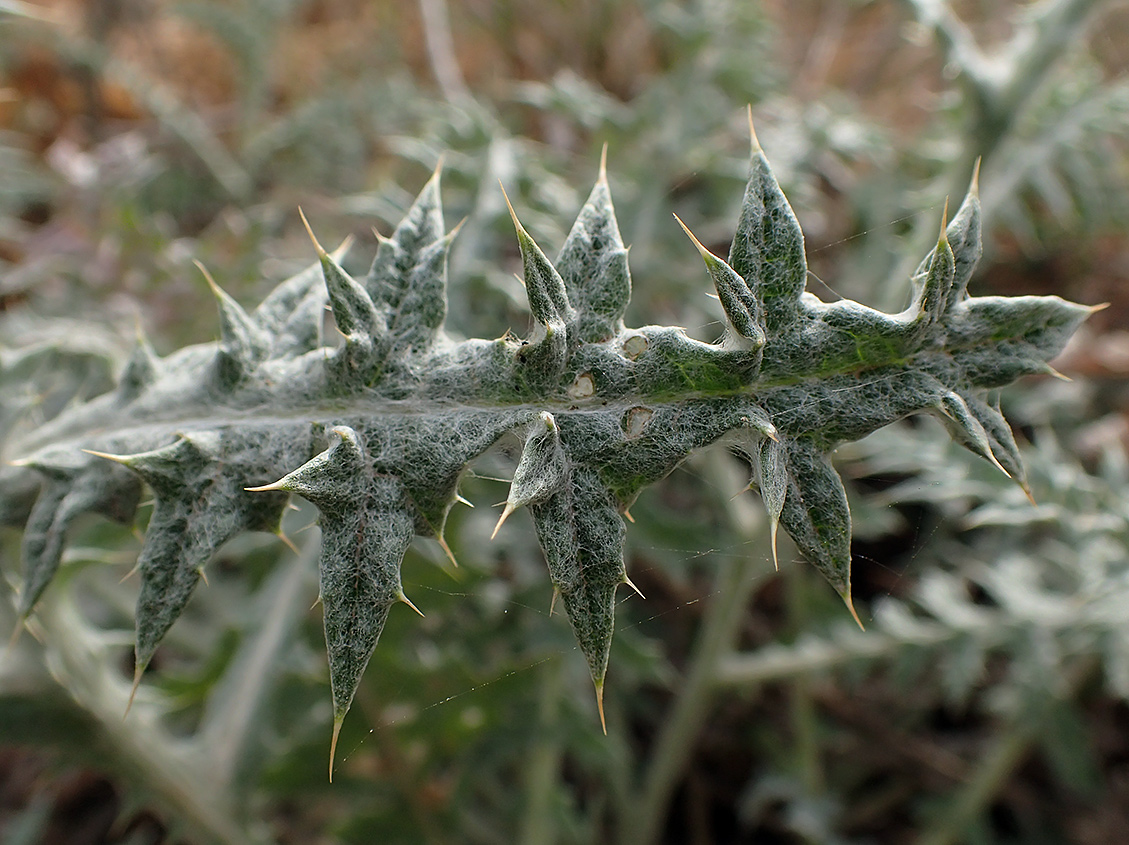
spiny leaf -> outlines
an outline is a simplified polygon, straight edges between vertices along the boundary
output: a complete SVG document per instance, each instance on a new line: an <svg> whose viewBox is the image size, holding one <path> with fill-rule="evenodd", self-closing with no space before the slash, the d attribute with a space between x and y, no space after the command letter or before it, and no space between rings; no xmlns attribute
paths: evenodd
<svg viewBox="0 0 1129 845"><path fill-rule="evenodd" d="M387 343L385 322L363 286L354 280L321 246L314 235L304 215L299 211L303 223L318 254L329 302L338 328L345 337L345 345L327 360L335 388L339 390L361 383L367 384L375 379L385 356Z"/></svg>
<svg viewBox="0 0 1129 845"><path fill-rule="evenodd" d="M390 238L381 238L370 274L358 283L318 246L320 264L283 283L250 317L219 289L223 339L157 357L142 343L116 391L62 410L45 409L46 424L28 428L21 413L0 412L0 427L22 430L7 452L25 459L0 469L0 521L28 521L22 603L26 614L55 571L67 526L85 509L121 517L132 508L139 485L116 466L126 466L152 486L157 503L141 555L142 593L138 609L137 680L157 643L183 608L208 558L222 542L242 530L274 527L289 492L316 503L323 527L322 589L334 704L334 742L392 603L406 600L400 587L399 564L413 535L442 539L467 464L511 431L526 439L503 514L529 506L550 573L591 671L601 709L617 585L627 582L623 559L624 515L644 487L665 476L695 450L726 437L749 455L774 533L778 522L850 606L850 518L843 486L828 457L834 448L911 414L939 413L956 439L1023 482L1019 453L1007 423L982 394L1027 373L1045 372L1079 323L1095 310L1050 297L967 297L967 286L981 247L976 183L913 278L915 307L890 315L847 300L828 304L805 292L806 264L801 230L754 136L750 177L728 262L699 246L730 324L719 344L701 343L676 327L624 328L622 320L630 289L627 263L603 170L554 266L515 219L534 327L531 337L456 342L443 336L450 234L444 235L436 173ZM89 359L46 349L3 355L2 381ZM346 338L342 348L323 346L319 326L328 301ZM97 468L81 450L117 461ZM42 486L32 467L49 479L34 507L28 501Z"/></svg>
<svg viewBox="0 0 1129 845"><path fill-rule="evenodd" d="M219 390L226 392L233 390L265 358L270 346L269 339L260 327L232 297L221 289L204 266L196 261L196 265L204 276L217 301L220 315L221 339L216 356L214 383Z"/></svg>
<svg viewBox="0 0 1129 845"><path fill-rule="evenodd" d="M509 209L518 238L523 264L525 289L535 322L533 335L517 357L523 381L536 392L543 393L556 386L567 362L569 340L566 326L575 322L575 313L569 302L563 279L519 221L511 205Z"/></svg>
<svg viewBox="0 0 1129 845"><path fill-rule="evenodd" d="M566 482L568 468L557 425L552 415L543 411L527 436L510 488L505 507L491 535L491 540L510 514L519 507L541 502L560 489Z"/></svg>
<svg viewBox="0 0 1129 845"><path fill-rule="evenodd" d="M270 359L286 358L312 350L321 345L324 310L328 304L328 295L320 260L279 284L252 313L252 317L263 329L271 339ZM344 259L352 244L350 237L328 256L339 264Z"/></svg>
<svg viewBox="0 0 1129 845"><path fill-rule="evenodd" d="M272 464L288 457L294 447L263 448L263 433L246 430L224 436L210 431L182 437L171 445L153 451L131 455L94 454L121 464L144 478L154 492L155 505L138 562L141 584L137 607L136 677L140 677L159 643L182 612L203 573L203 567L217 549L230 538L246 530L276 530L287 497L283 496L255 496L244 490L248 478L262 477Z"/></svg>
<svg viewBox="0 0 1129 845"><path fill-rule="evenodd" d="M678 217L674 217L697 248L705 262L733 333L755 349L760 349L765 343L764 320L760 303L744 279L726 263L708 251Z"/></svg>
<svg viewBox="0 0 1129 845"><path fill-rule="evenodd" d="M133 351L119 380L116 393L119 402L124 404L132 401L142 392L152 384L157 381L160 375L161 361L139 325L137 329L137 340Z"/></svg>
<svg viewBox="0 0 1129 845"><path fill-rule="evenodd" d="M53 467L44 461L37 462L36 468L50 479L38 498L28 518L23 538L24 579L19 596L19 616L26 617L58 570L67 531L74 518L85 512L99 512L113 519L124 522L132 518L140 496L140 485L134 477L120 468L82 456L84 460L78 465Z"/></svg>
<svg viewBox="0 0 1129 845"><path fill-rule="evenodd" d="M413 272L423 261L423 254L443 236L443 205L439 198L439 168L434 172L391 237L381 238L373 264L365 280L365 287L375 303L385 305L393 315L401 312L404 298L410 289ZM431 286L429 295L446 300L446 286Z"/></svg>
<svg viewBox="0 0 1129 845"><path fill-rule="evenodd" d="M546 557L552 586L558 591L579 645L588 663L602 711L602 689L607 668L614 623L614 597L618 585L627 581L623 558L623 543L626 529L614 499L593 471L583 467L573 467L570 474L570 483L543 503L530 505L539 539Z"/></svg>
<svg viewBox="0 0 1129 845"><path fill-rule="evenodd" d="M800 314L800 296L805 289L807 268L801 228L771 169L753 131L750 117L750 131L753 151L749 177L728 263L743 279L764 308L766 328L771 333L798 318Z"/></svg>
<svg viewBox="0 0 1129 845"><path fill-rule="evenodd" d="M607 179L605 147L601 160L599 177L577 218L557 258L556 265L566 289L568 300L577 309L575 335L581 342L597 343L609 340L622 330L624 314L630 298L631 284L627 255L616 220Z"/></svg>
<svg viewBox="0 0 1129 845"><path fill-rule="evenodd" d="M822 450L808 441L794 440L786 443L788 471L788 486L781 513L781 522L802 552L816 567L843 599L855 620L862 626L854 609L851 594L851 520L846 496L841 479Z"/></svg>
<svg viewBox="0 0 1129 845"><path fill-rule="evenodd" d="M415 532L403 485L394 477L375 474L355 431L340 425L329 432L337 441L327 450L277 482L258 488L251 492L292 491L317 504L321 515L322 537L320 588L334 707L334 741L385 624L391 605L401 601L409 604L401 589L400 564ZM329 769L332 777L332 750Z"/></svg>
<svg viewBox="0 0 1129 845"><path fill-rule="evenodd" d="M756 478L760 493L770 520L770 540L774 566L778 570L777 540L778 526L788 490L789 474L787 464L787 454L785 446L778 440L766 438L760 441L756 456Z"/></svg>
<svg viewBox="0 0 1129 845"><path fill-rule="evenodd" d="M940 320L947 309L956 271L954 253L948 242L945 222L948 206L946 200L945 211L942 216L942 225L938 243L932 254L915 303L917 314L927 322L932 323Z"/></svg>

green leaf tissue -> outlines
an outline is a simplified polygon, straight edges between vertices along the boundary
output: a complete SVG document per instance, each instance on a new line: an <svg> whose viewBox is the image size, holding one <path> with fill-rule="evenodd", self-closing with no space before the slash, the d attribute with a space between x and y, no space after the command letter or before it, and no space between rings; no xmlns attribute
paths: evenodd
<svg viewBox="0 0 1129 845"><path fill-rule="evenodd" d="M832 449L914 413L937 416L955 440L1025 486L1019 451L1008 424L986 396L1023 375L1052 372L1048 364L1093 309L1052 297L970 297L966 288L982 249L976 182L912 278L913 302L903 313L887 314L846 299L826 304L805 290L807 271L802 231L754 136L749 178L728 259L713 255L695 239L727 321L719 343L699 342L677 327L624 326L632 279L603 169L555 261L551 261L514 217L533 325L530 336L455 341L444 331L448 254L455 232L445 232L437 172L390 237L381 239L368 275L354 279L314 240L320 262L281 284L250 313L212 283L220 314L222 338L159 357L142 338L113 390L32 426L10 426L0 476L0 522L24 526L18 614L25 622L58 570L68 528L85 511L129 522L146 486L155 502L140 555L134 690L164 635L182 614L217 547L245 530L276 530L291 496L301 496L321 511L320 589L334 713L333 745L393 604L410 603L401 586L400 563L415 535L440 540L467 466L504 436L515 432L524 443L498 528L517 507L530 509L552 584L590 669L601 708L619 585L631 585L624 563L625 516L642 489L666 476L692 453L722 438L747 455L772 526L773 554L779 524L852 610L851 598L851 519L843 484L829 458ZM328 343L321 328L327 304L342 337Z"/></svg>

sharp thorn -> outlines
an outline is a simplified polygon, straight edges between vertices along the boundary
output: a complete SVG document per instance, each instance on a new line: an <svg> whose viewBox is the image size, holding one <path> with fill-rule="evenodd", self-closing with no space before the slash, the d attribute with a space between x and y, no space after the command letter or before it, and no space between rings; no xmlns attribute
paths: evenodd
<svg viewBox="0 0 1129 845"><path fill-rule="evenodd" d="M512 503L507 501L504 509L498 521L495 526L490 539L493 540L504 522L515 509Z"/></svg>
<svg viewBox="0 0 1129 845"><path fill-rule="evenodd" d="M203 580L205 586L210 586L207 577L206 573L203 567L197 569L198 576Z"/></svg>
<svg viewBox="0 0 1129 845"><path fill-rule="evenodd" d="M127 718L130 711L133 705L145 667L138 664L135 668L134 677L125 710L122 717L123 721Z"/></svg>
<svg viewBox="0 0 1129 845"><path fill-rule="evenodd" d="M461 504L465 505L471 508L475 507L473 503L465 498L459 494L456 494L456 501Z"/></svg>
<svg viewBox="0 0 1129 845"><path fill-rule="evenodd" d="M987 454L989 461L998 469L1006 475L1010 479L1014 477L1011 474L999 461L989 447Z"/></svg>
<svg viewBox="0 0 1129 845"><path fill-rule="evenodd" d="M979 178L982 160L982 157L977 157L975 162L968 192L973 196L979 196Z"/></svg>
<svg viewBox="0 0 1129 845"><path fill-rule="evenodd" d="M113 461L121 464L125 464L129 458L129 456L111 454L94 450L83 449L82 451L92 455L98 457Z"/></svg>
<svg viewBox="0 0 1129 845"><path fill-rule="evenodd" d="M949 197L946 196L943 209L938 244L939 245L948 243L947 238L948 213L949 201Z"/></svg>
<svg viewBox="0 0 1129 845"><path fill-rule="evenodd" d="M1059 380L1067 382L1073 382L1073 379L1069 376L1055 369L1048 364L1044 366L1047 374Z"/></svg>
<svg viewBox="0 0 1129 845"><path fill-rule="evenodd" d="M629 509L625 509L623 516L627 519L630 524L635 524L635 519L630 513Z"/></svg>
<svg viewBox="0 0 1129 845"><path fill-rule="evenodd" d="M222 290L215 281L214 279L203 263L196 259L193 259L193 263L201 273L214 294L218 297L222 294Z"/></svg>
<svg viewBox="0 0 1129 845"><path fill-rule="evenodd" d="M261 492L284 491L288 489L281 486L283 480L279 480L270 484L256 487L246 487L243 489L247 492Z"/></svg>
<svg viewBox="0 0 1129 845"><path fill-rule="evenodd" d="M751 148L752 154L762 153L763 151L756 134L753 122L751 104L747 104L747 120L750 138Z"/></svg>
<svg viewBox="0 0 1129 845"><path fill-rule="evenodd" d="M634 584L630 578L625 575L624 579L624 583L632 589L640 598L645 600L645 596L638 587Z"/></svg>
<svg viewBox="0 0 1129 845"><path fill-rule="evenodd" d="M343 721L344 716L337 716L334 721L329 758L329 782L332 783L333 777L334 763L335 753L338 742L340 731Z"/></svg>
<svg viewBox="0 0 1129 845"><path fill-rule="evenodd" d="M463 227L469 219L469 215L461 219L445 236L449 241L453 241Z"/></svg>
<svg viewBox="0 0 1129 845"><path fill-rule="evenodd" d="M554 586L551 599L549 611L549 617L552 617L557 599L560 595L560 591Z"/></svg>
<svg viewBox="0 0 1129 845"><path fill-rule="evenodd" d="M607 184L607 163L608 143L605 141L602 147L599 170L598 183Z"/></svg>
<svg viewBox="0 0 1129 845"><path fill-rule="evenodd" d="M774 567L775 571L779 572L779 565L777 547L778 520L772 518L770 529L770 541Z"/></svg>
<svg viewBox="0 0 1129 845"><path fill-rule="evenodd" d="M329 257L328 255L315 236L309 223L300 206L298 210L299 215L305 229L314 246L319 258L323 260Z"/></svg>
<svg viewBox="0 0 1129 845"><path fill-rule="evenodd" d="M605 736L607 735L607 730L603 700L603 682L601 681L595 685L597 703L602 729Z"/></svg>
<svg viewBox="0 0 1129 845"><path fill-rule="evenodd" d="M407 598L402 590L397 597L399 601L406 604L422 618L426 618L424 614L414 604L411 600Z"/></svg>
<svg viewBox="0 0 1129 845"><path fill-rule="evenodd" d="M851 615L861 630L865 631L865 627L861 621L855 609L849 588L849 586L847 592L843 595L843 599Z"/></svg>
<svg viewBox="0 0 1129 845"><path fill-rule="evenodd" d="M710 263L710 259L717 260L709 250L705 248L691 231L676 214L672 215L696 247L708 265Z"/></svg>
<svg viewBox="0 0 1129 845"><path fill-rule="evenodd" d="M459 565L450 547L442 535L437 535L436 539L441 548L454 567L458 568Z"/></svg>
<svg viewBox="0 0 1129 845"><path fill-rule="evenodd" d="M518 231L519 235L525 231L518 218L506 191L500 180L499 181L499 185L502 191L505 202L516 230Z"/></svg>
<svg viewBox="0 0 1129 845"><path fill-rule="evenodd" d="M279 538L290 550L296 554L300 554L300 550L292 540L284 533L280 530L277 534Z"/></svg>

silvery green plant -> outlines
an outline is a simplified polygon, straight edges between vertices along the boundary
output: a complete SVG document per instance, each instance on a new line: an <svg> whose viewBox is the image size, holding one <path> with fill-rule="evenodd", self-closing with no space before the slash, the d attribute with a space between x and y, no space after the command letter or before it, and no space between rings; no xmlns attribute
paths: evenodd
<svg viewBox="0 0 1129 845"><path fill-rule="evenodd" d="M164 635L180 616L218 546L245 530L277 530L291 494L308 499L321 511L320 589L334 711L330 769L339 730L393 604L411 604L401 586L400 563L414 536L442 539L466 466L508 434L524 443L498 527L518 507L530 509L552 582L590 669L600 706L612 635L615 593L628 580L623 557L625 518L641 489L669 474L693 451L722 440L748 457L775 536L778 523L844 600L851 613L851 522L844 486L828 457L839 443L855 440L908 415L924 412L939 417L955 440L1025 486L1017 443L987 393L1027 374L1053 372L1048 364L1092 309L1053 297L969 297L967 287L981 250L977 181L913 276L913 302L902 314L886 314L848 300L825 303L804 291L807 273L802 231L754 136L750 175L728 260L712 254L695 239L727 320L717 343L695 341L677 327L625 327L631 281L603 164L598 180L555 261L550 261L514 216L533 324L530 336L457 341L445 334L447 255L456 232L445 232L436 172L391 237L381 237L370 272L356 279L318 245L319 263L281 284L250 313L208 279L219 304L222 338L161 357L141 338L114 390L14 433L5 450L0 518L24 529L18 612L23 623L57 572L68 526L87 511L129 522L146 484L156 501L137 565L141 583L136 612L135 689ZM328 304L342 339L323 339L323 313Z"/></svg>

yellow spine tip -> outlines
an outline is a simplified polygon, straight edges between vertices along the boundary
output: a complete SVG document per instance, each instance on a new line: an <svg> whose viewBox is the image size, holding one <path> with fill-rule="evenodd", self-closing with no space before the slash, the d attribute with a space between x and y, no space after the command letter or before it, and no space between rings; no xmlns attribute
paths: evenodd
<svg viewBox="0 0 1129 845"><path fill-rule="evenodd" d="M125 710L122 717L123 721L127 718L132 707L145 669L144 665L136 665L135 670L134 677L127 702Z"/></svg>
<svg viewBox="0 0 1129 845"><path fill-rule="evenodd" d="M608 144L606 141L602 147L599 169L598 180L598 184L607 184L607 162Z"/></svg>
<svg viewBox="0 0 1129 845"><path fill-rule="evenodd" d="M645 600L645 596L638 587L634 584L630 578L625 575L623 584L624 583L632 589L640 598Z"/></svg>
<svg viewBox="0 0 1129 845"><path fill-rule="evenodd" d="M498 521L495 526L490 539L493 540L501 527L506 520L515 509L512 503L507 501L504 509Z"/></svg>
<svg viewBox="0 0 1129 845"><path fill-rule="evenodd" d="M222 290L218 285L203 263L196 259L193 259L193 263L202 274L214 295L218 297L222 295Z"/></svg>
<svg viewBox="0 0 1129 845"><path fill-rule="evenodd" d="M598 710L602 729L605 736L607 735L607 730L603 699L603 682L601 681L595 683L596 697Z"/></svg>
<svg viewBox="0 0 1129 845"><path fill-rule="evenodd" d="M119 463L125 464L128 460L128 456L117 455L93 450L83 449L82 451L91 455L113 461Z"/></svg>
<svg viewBox="0 0 1129 845"><path fill-rule="evenodd" d="M450 547L443 536L441 534L436 537L438 543L445 554L454 567L458 568L459 565Z"/></svg>
<svg viewBox="0 0 1129 845"><path fill-rule="evenodd" d="M556 602L561 592L554 586L552 594L549 611L549 617L552 617L555 607Z"/></svg>
<svg viewBox="0 0 1129 845"><path fill-rule="evenodd" d="M747 121L750 138L751 150L753 155L764 152L763 151L756 134L753 121L751 104L747 104Z"/></svg>
<svg viewBox="0 0 1129 845"><path fill-rule="evenodd" d="M335 753L344 716L335 716L334 720L329 757L329 765L328 770L329 782L332 784L334 767Z"/></svg>
<svg viewBox="0 0 1129 845"><path fill-rule="evenodd" d="M426 618L424 614L414 604L411 600L407 598L405 594L401 591L398 596L398 600L407 605L422 618Z"/></svg>
<svg viewBox="0 0 1129 845"><path fill-rule="evenodd" d="M282 485L282 480L270 484L254 487L246 487L243 489L247 492L265 492L282 491L286 489Z"/></svg>
<svg viewBox="0 0 1129 845"><path fill-rule="evenodd" d="M446 238L448 242L452 242L456 238L458 234L469 219L469 216L463 218L447 233Z"/></svg>
<svg viewBox="0 0 1129 845"><path fill-rule="evenodd" d="M506 204L516 231L518 232L520 241L520 235L526 232L525 231L518 218L506 191L500 180L499 181L499 185L502 191L504 200Z"/></svg>
<svg viewBox="0 0 1129 845"><path fill-rule="evenodd" d="M300 554L300 551L297 546L286 534L280 530L276 533L279 538L287 547L289 549L296 554Z"/></svg>
<svg viewBox="0 0 1129 845"><path fill-rule="evenodd" d="M1033 507L1038 507L1037 503L1029 486L1025 480L1019 480L1019 484L1027 499Z"/></svg>
<svg viewBox="0 0 1129 845"><path fill-rule="evenodd" d="M948 243L947 236L949 197L946 196L944 204L941 222L940 231L938 242L938 246Z"/></svg>
<svg viewBox="0 0 1129 845"><path fill-rule="evenodd" d="M861 630L865 631L865 627L861 621L855 609L849 587L842 597L852 617Z"/></svg>
<svg viewBox="0 0 1129 845"><path fill-rule="evenodd" d="M978 197L979 193L979 180L982 158L978 157L975 162L969 188L969 194Z"/></svg>
<svg viewBox="0 0 1129 845"><path fill-rule="evenodd" d="M770 542L775 572L779 572L779 567L777 545L778 521L773 519L770 526Z"/></svg>
<svg viewBox="0 0 1129 845"><path fill-rule="evenodd" d="M203 567L199 567L196 571L201 580L203 581L205 586L210 586L206 573L205 569Z"/></svg>
<svg viewBox="0 0 1129 845"><path fill-rule="evenodd" d="M713 261L716 262L716 257L707 249L701 243L686 225L678 216L677 214L673 214L675 219L690 239L708 265Z"/></svg>
<svg viewBox="0 0 1129 845"><path fill-rule="evenodd" d="M299 206L298 212L303 225L317 253L320 260L325 260L329 257L328 254L318 241L302 209Z"/></svg>

